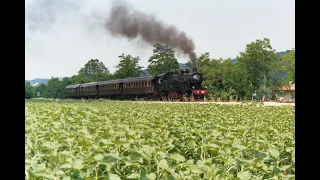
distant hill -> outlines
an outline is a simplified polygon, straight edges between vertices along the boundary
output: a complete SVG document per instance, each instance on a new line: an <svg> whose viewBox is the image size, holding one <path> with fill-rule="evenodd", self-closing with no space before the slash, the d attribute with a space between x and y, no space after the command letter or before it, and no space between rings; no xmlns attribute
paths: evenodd
<svg viewBox="0 0 320 180"><path fill-rule="evenodd" d="M291 51L289 50L282 52L277 52L275 53L279 56L283 56L289 53Z"/></svg>
<svg viewBox="0 0 320 180"><path fill-rule="evenodd" d="M49 80L50 79L42 78L36 78L32 80L25 80L25 82L30 82L31 85L36 84L41 84L42 83L46 84Z"/></svg>

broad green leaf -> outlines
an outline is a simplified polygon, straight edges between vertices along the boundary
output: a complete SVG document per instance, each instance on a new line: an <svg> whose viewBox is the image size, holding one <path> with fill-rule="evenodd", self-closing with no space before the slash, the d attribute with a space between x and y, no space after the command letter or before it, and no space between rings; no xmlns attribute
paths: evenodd
<svg viewBox="0 0 320 180"><path fill-rule="evenodd" d="M106 139L102 139L98 142L101 142L107 145L109 144L113 144L110 140Z"/></svg>
<svg viewBox="0 0 320 180"><path fill-rule="evenodd" d="M109 180L121 180L121 179L117 174L109 173L108 172L109 178Z"/></svg>
<svg viewBox="0 0 320 180"><path fill-rule="evenodd" d="M269 149L269 152L271 156L275 158L279 158L279 154L278 150L274 149Z"/></svg>
<svg viewBox="0 0 320 180"><path fill-rule="evenodd" d="M76 159L73 164L73 168L76 169L82 169L83 167L83 163L82 165L83 161L79 159Z"/></svg>
<svg viewBox="0 0 320 180"><path fill-rule="evenodd" d="M176 162L177 160L177 163L186 161L185 157L180 154L175 154L171 156L170 157L170 158L175 160Z"/></svg>
<svg viewBox="0 0 320 180"><path fill-rule="evenodd" d="M247 148L247 147L240 144L239 144L235 146L237 149L243 150Z"/></svg>
<svg viewBox="0 0 320 180"><path fill-rule="evenodd" d="M257 158L261 159L268 156L267 155L267 154L262 152L256 151L258 150L254 150L252 151L255 156L255 158Z"/></svg>
<svg viewBox="0 0 320 180"><path fill-rule="evenodd" d="M109 155L105 156L104 155L104 160L109 163L116 163L118 159L117 157Z"/></svg>
<svg viewBox="0 0 320 180"><path fill-rule="evenodd" d="M126 177L129 179L135 179L140 177L140 175L136 173L132 173L132 174Z"/></svg>
<svg viewBox="0 0 320 180"><path fill-rule="evenodd" d="M239 172L237 173L237 177L241 179L242 180L249 180L251 176L250 172L246 171L244 172Z"/></svg>
<svg viewBox="0 0 320 180"><path fill-rule="evenodd" d="M44 171L41 172L38 172L33 174L37 177L43 177L47 179L54 179L54 176L53 176L48 173Z"/></svg>
<svg viewBox="0 0 320 180"><path fill-rule="evenodd" d="M159 161L158 166L163 169L168 169L169 168L166 160L164 159L163 159Z"/></svg>
<svg viewBox="0 0 320 180"><path fill-rule="evenodd" d="M96 161L102 161L104 158L105 157L101 154L99 154L94 157Z"/></svg>
<svg viewBox="0 0 320 180"><path fill-rule="evenodd" d="M153 173L148 174L146 175L148 179L153 180L157 179L156 178L156 175Z"/></svg>
<svg viewBox="0 0 320 180"><path fill-rule="evenodd" d="M193 159L189 159L186 163L188 165L193 165L194 163Z"/></svg>
<svg viewBox="0 0 320 180"><path fill-rule="evenodd" d="M192 171L191 172L198 174L201 174L203 171L199 168L196 166L191 166L188 168Z"/></svg>
<svg viewBox="0 0 320 180"><path fill-rule="evenodd" d="M68 163L64 164L63 163L60 167L60 169L65 168L72 168L72 165Z"/></svg>

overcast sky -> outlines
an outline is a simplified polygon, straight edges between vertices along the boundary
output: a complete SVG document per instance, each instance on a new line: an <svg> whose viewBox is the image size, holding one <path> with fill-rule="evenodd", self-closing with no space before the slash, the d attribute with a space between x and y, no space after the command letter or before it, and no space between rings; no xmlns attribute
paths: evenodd
<svg viewBox="0 0 320 180"><path fill-rule="evenodd" d="M119 60L117 56L123 53L141 57L141 66L147 67L147 61L152 53L152 47L140 42L140 40L129 41L123 38L111 37L104 27L104 19L108 15L111 5L111 0L26 0L25 39L26 50L25 61L25 79L60 77L71 76L77 73L89 59L100 59L112 73ZM194 40L197 55L208 51L212 58L235 58L240 52L245 50L246 44L265 37L270 38L272 47L278 51L290 50L295 47L295 0L172 0L127 0L133 8L148 14L152 14L162 21L170 25L174 25ZM188 62L187 57L178 57L178 62Z"/></svg>

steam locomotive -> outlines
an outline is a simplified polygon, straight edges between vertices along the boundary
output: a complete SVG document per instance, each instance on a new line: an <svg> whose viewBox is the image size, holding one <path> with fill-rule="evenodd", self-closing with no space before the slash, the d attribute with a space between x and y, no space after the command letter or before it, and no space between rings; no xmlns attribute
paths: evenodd
<svg viewBox="0 0 320 180"><path fill-rule="evenodd" d="M196 99L202 99L207 92L201 85L203 78L201 74L197 72L197 68L192 68L192 72L189 72L189 70L181 70L181 72L169 72L163 73L153 76L149 76L130 78L114 80L95 82L80 84L70 85L66 87L66 97L74 99L81 98L99 98L120 99L124 99L143 98L166 101L184 101L182 100L192 101Z"/></svg>

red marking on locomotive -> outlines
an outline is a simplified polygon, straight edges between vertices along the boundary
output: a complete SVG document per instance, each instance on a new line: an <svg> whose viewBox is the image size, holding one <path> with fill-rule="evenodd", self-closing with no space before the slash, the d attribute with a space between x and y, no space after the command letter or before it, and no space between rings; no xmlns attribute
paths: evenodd
<svg viewBox="0 0 320 180"><path fill-rule="evenodd" d="M207 90L192 90L192 94L199 95L199 94L202 95L207 94Z"/></svg>

